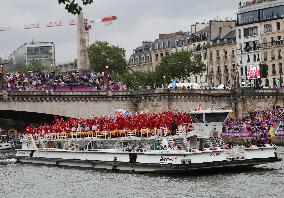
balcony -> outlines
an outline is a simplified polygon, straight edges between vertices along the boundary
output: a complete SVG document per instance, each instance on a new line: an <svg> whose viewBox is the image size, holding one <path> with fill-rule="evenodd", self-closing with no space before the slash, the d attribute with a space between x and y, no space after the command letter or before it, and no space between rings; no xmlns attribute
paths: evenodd
<svg viewBox="0 0 284 198"><path fill-rule="evenodd" d="M269 48L273 47L280 46L284 45L284 39L280 39L282 40L274 40L273 42L263 43L259 46L262 48Z"/></svg>

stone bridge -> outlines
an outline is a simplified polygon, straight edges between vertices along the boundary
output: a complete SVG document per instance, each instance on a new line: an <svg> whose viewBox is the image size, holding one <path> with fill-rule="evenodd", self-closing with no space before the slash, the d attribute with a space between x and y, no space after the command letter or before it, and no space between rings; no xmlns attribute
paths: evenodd
<svg viewBox="0 0 284 198"><path fill-rule="evenodd" d="M2 91L0 98L0 118L20 120L27 120L32 114L34 119L52 115L57 115L66 117L83 118L88 118L94 115L99 116L109 114L113 114L116 109L124 109L133 112L140 111L157 112L177 109L179 111L188 112L195 109L200 105L202 109L212 108L231 109L235 112L231 116L240 116L244 114L249 110L272 108L276 105L280 106L284 106L284 89L256 90L243 89L238 91L232 90L179 90L157 89L155 90L114 91L71 92L26 92L22 91L16 92L9 92Z"/></svg>

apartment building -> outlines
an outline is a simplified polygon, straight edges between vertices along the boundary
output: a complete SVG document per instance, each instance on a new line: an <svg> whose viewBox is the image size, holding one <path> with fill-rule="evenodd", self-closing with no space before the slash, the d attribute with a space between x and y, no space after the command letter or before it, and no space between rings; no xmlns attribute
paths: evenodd
<svg viewBox="0 0 284 198"><path fill-rule="evenodd" d="M247 75L248 68L252 66L259 66L259 64L268 64L268 79L261 79L260 82L263 86L271 86L275 85L275 78L279 78L281 72L283 63L281 60L283 48L283 44L281 44L283 37L283 30L284 6L284 0L263 0L261 1L245 2L239 4L239 10L237 14L237 48L236 52L237 62L239 66L240 81L243 83L249 83Z"/></svg>

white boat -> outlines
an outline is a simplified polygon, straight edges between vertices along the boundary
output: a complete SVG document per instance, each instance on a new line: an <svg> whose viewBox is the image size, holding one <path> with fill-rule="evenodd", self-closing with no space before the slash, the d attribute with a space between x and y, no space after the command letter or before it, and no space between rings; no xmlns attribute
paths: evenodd
<svg viewBox="0 0 284 198"><path fill-rule="evenodd" d="M153 134L147 137L137 137L132 134L128 134L124 137L111 138L106 136L97 136L93 135L89 137L81 138L68 137L63 135L49 136L42 138L38 136L25 136L22 146L22 149L18 149L16 155L18 162L25 163L75 167L79 167L117 171L145 172L172 173L190 174L199 171L207 171L212 172L216 170L239 169L250 168L256 165L280 161L277 155L277 149L275 145L266 144L261 147L252 146L248 148L241 146L237 146L228 148L224 145L219 137L222 129L222 123L227 116L232 111L214 110L199 111L191 112L191 116L195 122L193 130L189 132L180 127L175 136L162 136L158 134Z"/></svg>
<svg viewBox="0 0 284 198"><path fill-rule="evenodd" d="M12 147L11 143L0 143L0 150L8 150L12 149Z"/></svg>

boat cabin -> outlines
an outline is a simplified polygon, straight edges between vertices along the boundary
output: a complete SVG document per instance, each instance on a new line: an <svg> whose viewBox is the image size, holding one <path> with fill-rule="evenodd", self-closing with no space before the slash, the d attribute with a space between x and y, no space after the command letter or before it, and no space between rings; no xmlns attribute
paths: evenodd
<svg viewBox="0 0 284 198"><path fill-rule="evenodd" d="M192 111L190 113L191 117L193 121L193 125L194 129L191 133L193 135L205 137L220 137L222 130L224 120L227 118L228 114L232 112L232 110L216 110L208 109L210 110Z"/></svg>

